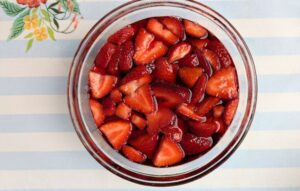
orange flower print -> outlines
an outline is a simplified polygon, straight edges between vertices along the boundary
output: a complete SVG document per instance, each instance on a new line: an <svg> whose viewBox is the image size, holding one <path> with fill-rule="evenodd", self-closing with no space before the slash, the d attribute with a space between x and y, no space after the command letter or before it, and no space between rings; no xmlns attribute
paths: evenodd
<svg viewBox="0 0 300 191"><path fill-rule="evenodd" d="M31 16L29 15L25 16L24 19L24 28L27 30L29 30L33 28L33 29L37 27L38 27L38 16L39 15L35 14Z"/></svg>
<svg viewBox="0 0 300 191"><path fill-rule="evenodd" d="M36 28L34 31L34 35L37 41L42 41L48 38L48 36L47 32L46 27L39 27L41 28Z"/></svg>

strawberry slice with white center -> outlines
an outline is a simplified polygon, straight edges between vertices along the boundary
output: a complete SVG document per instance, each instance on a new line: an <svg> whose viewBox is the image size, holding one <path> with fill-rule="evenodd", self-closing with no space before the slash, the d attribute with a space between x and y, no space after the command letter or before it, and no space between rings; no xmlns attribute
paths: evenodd
<svg viewBox="0 0 300 191"><path fill-rule="evenodd" d="M96 126L99 126L104 122L105 116L103 109L103 107L98 101L91 99L90 98L89 102L92 113Z"/></svg>
<svg viewBox="0 0 300 191"><path fill-rule="evenodd" d="M178 65L176 64L171 64L164 58L159 58L155 63L155 69L153 73L153 74L156 79L172 83L175 83L176 81L177 73L178 69Z"/></svg>
<svg viewBox="0 0 300 191"><path fill-rule="evenodd" d="M117 116L123 119L128 120L130 118L132 109L125 104L123 103L121 103L117 106L116 111L116 116Z"/></svg>
<svg viewBox="0 0 300 191"><path fill-rule="evenodd" d="M184 21L183 21L186 33L187 34L193 37L200 38L206 38L208 36L208 32L204 27L200 26L200 25L188 20L184 19Z"/></svg>
<svg viewBox="0 0 300 191"><path fill-rule="evenodd" d="M103 69L105 69L110 61L112 56L115 52L117 47L113 44L108 42L101 48L95 59L95 66L99 67Z"/></svg>
<svg viewBox="0 0 300 191"><path fill-rule="evenodd" d="M104 75L91 71L89 73L89 82L91 91L91 95L95 98L99 99L105 96L110 93L110 92L113 88L117 82L117 77L109 75Z"/></svg>
<svg viewBox="0 0 300 191"><path fill-rule="evenodd" d="M220 70L221 69L221 65L218 57L217 54L210 50L206 49L204 49L203 52L204 57L205 57L208 62L212 67L214 71L215 72Z"/></svg>
<svg viewBox="0 0 300 191"><path fill-rule="evenodd" d="M163 128L162 129L162 133L167 137L176 142L180 142L182 139L183 132L180 127L179 129L177 122L176 124L167 126Z"/></svg>
<svg viewBox="0 0 300 191"><path fill-rule="evenodd" d="M192 132L196 135L202 137L209 137L216 133L219 127L219 124L214 121L203 122L199 122L189 121L190 128L191 132Z"/></svg>
<svg viewBox="0 0 300 191"><path fill-rule="evenodd" d="M202 74L202 68L198 67L182 67L181 69L180 67L178 74L182 82L188 86L190 88L192 88L197 81L198 79Z"/></svg>
<svg viewBox="0 0 300 191"><path fill-rule="evenodd" d="M129 40L132 39L135 33L135 29L131 26L129 26L131 25L127 26L121 29L108 38L108 42L114 43L115 44L120 45Z"/></svg>
<svg viewBox="0 0 300 191"><path fill-rule="evenodd" d="M233 66L233 62L227 50L222 43L217 40L212 40L214 41L210 41L207 46L209 49L214 51L218 56L220 60L220 62L223 68L231 66Z"/></svg>
<svg viewBox="0 0 300 191"><path fill-rule="evenodd" d="M239 100L237 99L233 99L235 100L232 100L228 103L227 104L224 111L223 117L224 121L227 124L225 125L230 125L230 124L232 121L234 116L237 109Z"/></svg>
<svg viewBox="0 0 300 191"><path fill-rule="evenodd" d="M182 140L180 143L186 155L192 155L204 152L210 149L213 145L213 139L210 137L199 137L193 134L188 133L183 135Z"/></svg>
<svg viewBox="0 0 300 191"><path fill-rule="evenodd" d="M180 39L183 39L184 37L184 28L181 22L178 18L172 17L164 17L160 20L162 24Z"/></svg>
<svg viewBox="0 0 300 191"><path fill-rule="evenodd" d="M197 49L202 50L207 47L207 46L209 42L209 40L207 39L192 39L188 41L192 44L190 45L192 45L197 48Z"/></svg>
<svg viewBox="0 0 300 191"><path fill-rule="evenodd" d="M196 54L190 54L188 55L183 58L179 60L178 65L181 67L195 67L199 66L199 60Z"/></svg>
<svg viewBox="0 0 300 191"><path fill-rule="evenodd" d="M176 112L190 119L192 119L196 121L201 121L205 120L205 117L202 117L196 114L195 112L195 108L186 104L187 103L183 103L177 108Z"/></svg>
<svg viewBox="0 0 300 191"><path fill-rule="evenodd" d="M164 137L161 141L159 147L155 156L153 160L153 164L158 167L164 167L173 165L180 162L183 158L184 158L185 154L183 150L179 144L175 142L168 138Z"/></svg>
<svg viewBox="0 0 300 191"><path fill-rule="evenodd" d="M136 80L131 81L121 86L120 87L121 92L122 92L127 95L129 95L135 92L137 89L146 84L148 84L152 81L152 77L148 74L145 75L140 78Z"/></svg>
<svg viewBox="0 0 300 191"><path fill-rule="evenodd" d="M206 93L210 95L224 99L232 99L237 98L238 94L237 79L236 72L234 67L228 67L220 70L216 73L208 80L206 88Z"/></svg>
<svg viewBox="0 0 300 191"><path fill-rule="evenodd" d="M123 145L125 145L130 135L132 130L132 126L130 122L123 120L115 120L117 121L112 121L105 124L100 127L100 130L105 136L109 142L114 148L114 149L119 150L121 149Z"/></svg>
<svg viewBox="0 0 300 191"><path fill-rule="evenodd" d="M125 156L126 157L130 160L134 162L141 163L142 163L146 160L147 156L139 151L130 146L124 145L122 149L122 151Z"/></svg>
<svg viewBox="0 0 300 191"><path fill-rule="evenodd" d="M179 43L173 46L170 50L168 60L169 63L172 63L183 58L190 53L192 49L191 45L185 42L180 42L182 43Z"/></svg>
<svg viewBox="0 0 300 191"><path fill-rule="evenodd" d="M120 82L120 85L123 85L134 80L137 80L141 78L146 75L151 74L153 70L151 66L150 68L150 65L140 65L135 67L128 73L126 75Z"/></svg>
<svg viewBox="0 0 300 191"><path fill-rule="evenodd" d="M224 111L224 106L222 105L218 105L214 107L213 110L213 116L216 118L220 118L222 115Z"/></svg>
<svg viewBox="0 0 300 191"><path fill-rule="evenodd" d="M147 121L143 118L145 117L143 117L139 114L136 113L132 115L131 118L131 122L137 127L142 130L143 129L146 127L147 123Z"/></svg>
<svg viewBox="0 0 300 191"><path fill-rule="evenodd" d="M210 96L206 97L197 107L197 109L196 113L201 116L202 116L206 115L210 110L220 102L220 98Z"/></svg>
<svg viewBox="0 0 300 191"><path fill-rule="evenodd" d="M150 19L149 20L147 26L147 30L152 33L159 39L163 41L168 44L172 45L176 44L179 40L180 39L167 28L161 23L156 19L152 18Z"/></svg>
<svg viewBox="0 0 300 191"><path fill-rule="evenodd" d="M147 84L145 85L144 85L138 89L133 93L129 95L124 98L124 103L130 107L134 110L141 112L146 114L155 111L156 107L156 102L153 97L152 94L150 86Z"/></svg>
<svg viewBox="0 0 300 191"><path fill-rule="evenodd" d="M204 96L205 94L205 90L207 82L207 76L206 74L202 74L197 81L193 87L192 92L193 92L192 96L191 103L195 104L200 102Z"/></svg>

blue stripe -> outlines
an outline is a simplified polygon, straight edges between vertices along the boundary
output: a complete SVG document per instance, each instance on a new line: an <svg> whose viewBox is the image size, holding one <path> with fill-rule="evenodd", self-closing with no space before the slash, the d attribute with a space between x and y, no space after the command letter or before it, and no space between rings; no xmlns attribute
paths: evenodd
<svg viewBox="0 0 300 191"><path fill-rule="evenodd" d="M0 170L32 170L43 169L47 170L56 169L98 169L100 170L104 168L94 160L87 151L64 151L62 152L5 152L0 153ZM245 168L293 168L300 167L300 150L238 150L220 167L224 169Z"/></svg>
<svg viewBox="0 0 300 191"><path fill-rule="evenodd" d="M17 132L15 133L34 132L70 132L74 131L72 123L70 118L68 114L39 114L31 115L0 115L0 133ZM300 130L300 112L257 112L253 121L251 128L251 130L258 131L265 130L269 131L274 130Z"/></svg>
<svg viewBox="0 0 300 191"><path fill-rule="evenodd" d="M279 18L277 17L286 18L291 18L300 17L300 11L299 13L300 6L299 1L295 0L287 0L282 3L282 0L263 0L265 1L257 0L247 0L239 1L235 0L217 1L206 0L204 1L199 1L211 7L224 16L228 18ZM83 15L85 19L99 19L111 10L125 2L125 1L114 0L114 1L107 0L107 2L84 2L80 3L80 8ZM5 15L2 10L0 13L0 18L3 18L3 20L11 20L12 18Z"/></svg>
<svg viewBox="0 0 300 191"><path fill-rule="evenodd" d="M29 58L34 57L73 57L78 46L80 42L79 38L78 40L61 40L54 42L49 40L42 43L36 42L28 53L25 52L25 49L27 41L23 40L7 41L0 41L0 58L12 58L25 57ZM300 37L291 38L246 38L246 41L251 51L254 56L281 55L300 55Z"/></svg>

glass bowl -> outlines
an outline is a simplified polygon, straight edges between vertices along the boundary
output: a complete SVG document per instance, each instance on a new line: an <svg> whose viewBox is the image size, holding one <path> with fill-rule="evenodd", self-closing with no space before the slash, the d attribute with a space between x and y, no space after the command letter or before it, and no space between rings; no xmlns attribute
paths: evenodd
<svg viewBox="0 0 300 191"><path fill-rule="evenodd" d="M70 114L76 131L83 144L93 157L108 170L117 175L133 182L145 185L160 186L167 186L181 184L194 180L203 176L214 169L226 160L237 148L245 136L250 126L255 110L257 95L257 85L255 67L250 52L241 36L231 24L222 16L210 8L200 3L189 0L170 0L166 1L156 0L146 0L144 1L132 1L124 4L113 10L98 21L91 29L82 41L76 53L69 73L68 92L68 102ZM108 144L95 124L89 107L88 80L88 73L100 48L105 42L108 37L115 32L125 26L136 21L155 16L176 16L197 22L213 33L225 45L235 64L237 72L239 88L239 102L237 111L231 124L224 135L214 147L201 157L186 163L175 166L160 168L139 164L130 161L117 152Z"/></svg>

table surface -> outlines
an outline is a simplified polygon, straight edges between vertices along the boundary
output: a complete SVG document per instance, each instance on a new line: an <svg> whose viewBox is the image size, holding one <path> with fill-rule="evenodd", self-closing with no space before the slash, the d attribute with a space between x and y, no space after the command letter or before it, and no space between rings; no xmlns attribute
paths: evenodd
<svg viewBox="0 0 300 191"><path fill-rule="evenodd" d="M9 17L0 9L0 190L140 190L153 190L153 188L145 187L128 182L112 174L100 166L88 153L84 148L75 133L68 114L66 98L66 89L68 70L75 51L81 40L88 30L99 18L124 1L98 0L78 0L81 13L84 18L80 20L77 30L73 33L66 35L56 35L56 41L46 40L39 42L34 41L32 48L26 53L25 48L28 41L21 36L11 41L6 41L15 17ZM250 131L240 148L222 166L203 178L188 184L177 187L160 189L167 190L246 190L300 190L300 57L300 0L207 0L202 2L213 8L226 17L240 32L245 39L253 55L257 69L259 89L257 112Z"/></svg>

